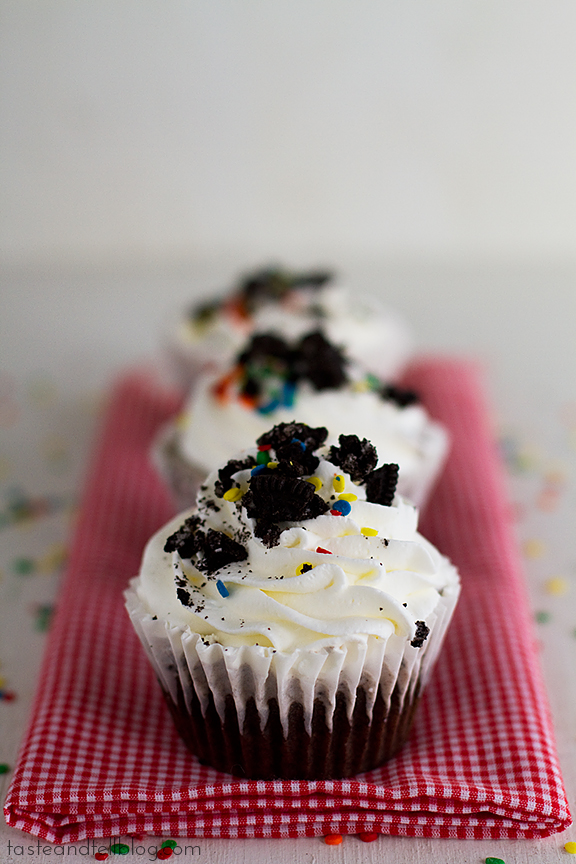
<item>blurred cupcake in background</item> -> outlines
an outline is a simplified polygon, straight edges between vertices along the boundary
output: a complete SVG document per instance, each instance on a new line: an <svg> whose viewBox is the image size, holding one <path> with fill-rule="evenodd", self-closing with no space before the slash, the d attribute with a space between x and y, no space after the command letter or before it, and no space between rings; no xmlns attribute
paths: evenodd
<svg viewBox="0 0 576 864"><path fill-rule="evenodd" d="M292 340L320 326L329 340L343 347L351 359L362 364L367 370L387 380L395 379L412 351L412 339L409 329L401 317L386 309L374 300L364 298L332 284L332 274L322 270L298 272L272 267L259 270L240 279L237 285L226 295L195 303L180 317L168 334L167 347L180 384L186 390L192 386L200 373L228 366L251 333L273 331Z"/></svg>
<svg viewBox="0 0 576 864"><path fill-rule="evenodd" d="M332 431L328 444L337 444L341 436L353 434L373 442L383 462L400 465L399 492L420 507L425 503L448 453L448 435L441 425L430 418L414 392L386 383L351 359L320 330L314 329L291 339L276 332L254 334L227 369L200 376L181 415L161 432L154 449L154 461L172 491L177 507L183 509L193 504L200 483L207 473L230 458L232 454L247 447L273 424L296 421L311 426L326 426Z"/></svg>

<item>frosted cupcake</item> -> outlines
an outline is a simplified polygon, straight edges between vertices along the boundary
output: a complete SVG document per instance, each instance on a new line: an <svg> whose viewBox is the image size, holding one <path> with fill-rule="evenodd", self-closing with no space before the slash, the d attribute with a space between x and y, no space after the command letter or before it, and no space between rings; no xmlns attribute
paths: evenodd
<svg viewBox="0 0 576 864"><path fill-rule="evenodd" d="M179 510L193 505L200 482L212 469L226 461L231 454L247 447L272 424L296 419L311 426L327 426L333 434L328 443L336 443L339 434L358 434L373 442L383 461L401 465L399 492L422 507L444 462L448 446L447 434L441 425L431 420L415 393L387 384L348 359L321 331L316 330L291 341L275 333L254 335L226 372L200 378L181 417L162 432L155 449L155 461L173 492Z"/></svg>
<svg viewBox="0 0 576 864"><path fill-rule="evenodd" d="M181 316L169 336L169 349L181 383L187 389L194 383L199 373L228 365L251 333L273 330L291 339L320 326L332 342L344 346L350 358L363 364L367 370L390 380L395 377L411 353L412 337L401 318L374 301L350 295L344 288L330 285L332 275L325 271L293 272L278 268L267 268L244 277L227 296L214 298L194 305Z"/></svg>
<svg viewBox="0 0 576 864"><path fill-rule="evenodd" d="M179 515L149 540L139 574L126 593L127 609L159 681L181 737L202 762L228 773L250 778L323 779L349 776L374 768L392 757L406 740L419 698L440 648L460 591L456 568L417 532L417 510L395 492L399 466L388 463L377 468L378 456L372 444L355 436L343 436L338 446L326 447L327 429L282 423L259 438L258 445L209 475L199 494L197 508Z"/></svg>

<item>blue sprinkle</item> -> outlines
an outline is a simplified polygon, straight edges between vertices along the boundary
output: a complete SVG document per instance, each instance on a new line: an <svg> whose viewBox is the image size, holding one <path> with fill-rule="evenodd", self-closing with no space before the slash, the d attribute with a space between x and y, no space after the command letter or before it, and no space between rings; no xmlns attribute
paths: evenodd
<svg viewBox="0 0 576 864"><path fill-rule="evenodd" d="M251 476L254 476L260 473L266 468L266 464L259 464L254 467L251 471Z"/></svg>
<svg viewBox="0 0 576 864"><path fill-rule="evenodd" d="M257 410L260 413L266 415L271 413L279 407L280 403L279 399L272 399L269 403L259 406Z"/></svg>
<svg viewBox="0 0 576 864"><path fill-rule="evenodd" d="M224 598L229 596L229 592L225 585L221 580L217 580L216 584L219 592Z"/></svg>
<svg viewBox="0 0 576 864"><path fill-rule="evenodd" d="M293 407L295 399L296 390L296 386L294 382L285 382L283 389L282 398L282 404L286 407Z"/></svg>
<svg viewBox="0 0 576 864"><path fill-rule="evenodd" d="M336 510L342 513L343 516L348 515L351 511L351 505L349 501L343 500L339 500L333 504L332 509Z"/></svg>
<svg viewBox="0 0 576 864"><path fill-rule="evenodd" d="M294 438L291 441L291 443L295 443L299 444L303 451L306 450L306 444L302 441L300 439Z"/></svg>

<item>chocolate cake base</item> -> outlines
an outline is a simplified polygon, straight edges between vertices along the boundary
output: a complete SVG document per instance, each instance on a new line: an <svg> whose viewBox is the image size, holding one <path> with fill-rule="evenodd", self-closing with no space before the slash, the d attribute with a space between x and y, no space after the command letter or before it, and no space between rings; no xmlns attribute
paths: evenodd
<svg viewBox="0 0 576 864"><path fill-rule="evenodd" d="M314 704L311 735L305 730L303 706L296 702L290 706L288 736L284 737L277 701L273 698L268 703L269 717L262 731L254 699L247 701L244 728L240 731L235 703L231 695L226 698L224 723L220 718L210 694L207 712L203 714L196 692L192 692L191 712L187 708L179 681L177 705L167 692L163 692L177 728L187 746L203 764L209 765L223 772L248 779L340 779L376 768L395 755L408 736L418 701L418 686L409 692L400 709L401 699L398 687L394 689L388 709L379 691L374 705L371 720L366 712L366 692L361 686L357 689L355 707L350 721L347 716L345 698L337 693L332 729L327 726L325 704L317 699Z"/></svg>

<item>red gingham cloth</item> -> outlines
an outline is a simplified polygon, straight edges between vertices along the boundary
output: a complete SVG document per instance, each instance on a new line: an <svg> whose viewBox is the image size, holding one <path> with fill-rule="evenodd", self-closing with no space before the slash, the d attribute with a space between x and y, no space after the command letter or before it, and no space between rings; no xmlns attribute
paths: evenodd
<svg viewBox="0 0 576 864"><path fill-rule="evenodd" d="M464 588L443 651L419 709L411 737L399 755L380 769L345 781L241 781L199 765L176 734L158 685L124 609L122 591L137 570L146 539L173 514L169 500L148 461L149 446L159 426L178 409L178 401L140 374L126 376L114 389L88 479L80 517L45 656L38 692L5 807L8 824L57 843L138 833L220 837L291 837L368 832L413 836L472 838L539 837L565 829L571 822L555 749L549 711L536 657L530 617L497 454L476 369L466 361L430 359L414 363L406 382L419 391L431 413L451 428L453 446L448 466L422 522L423 532L460 567Z"/></svg>

